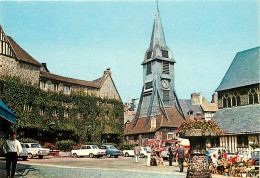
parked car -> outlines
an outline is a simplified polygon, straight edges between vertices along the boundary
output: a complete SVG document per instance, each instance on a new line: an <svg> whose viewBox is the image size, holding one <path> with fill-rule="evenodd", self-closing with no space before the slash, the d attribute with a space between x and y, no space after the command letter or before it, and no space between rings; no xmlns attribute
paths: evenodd
<svg viewBox="0 0 260 178"><path fill-rule="evenodd" d="M134 152L134 148L130 150L123 150L123 154L126 156L124 157L135 156ZM140 156L142 158L147 157L147 148L145 147L141 147L141 151Z"/></svg>
<svg viewBox="0 0 260 178"><path fill-rule="evenodd" d="M42 148L40 144L38 143L24 143L25 146L28 152L28 158L31 159L34 157L36 157L36 156L40 158L38 159L42 159L44 155L45 156L48 156L50 153L50 149L48 148Z"/></svg>
<svg viewBox="0 0 260 178"><path fill-rule="evenodd" d="M122 151L118 150L115 146L111 145L103 145L102 144L101 149L105 149L106 151L106 155L109 159L111 156L115 156L113 157L118 158L118 156L122 155Z"/></svg>
<svg viewBox="0 0 260 178"><path fill-rule="evenodd" d="M102 149L101 149L96 145L82 145L80 149L76 150L72 150L71 152L74 158L86 156L89 156L91 158L95 157L99 158L104 156L105 154L106 156L106 150Z"/></svg>
<svg viewBox="0 0 260 178"><path fill-rule="evenodd" d="M22 143L21 142L22 150L22 154L17 156L19 157L17 158L22 158L25 162L27 160L28 156L28 152L24 144Z"/></svg>

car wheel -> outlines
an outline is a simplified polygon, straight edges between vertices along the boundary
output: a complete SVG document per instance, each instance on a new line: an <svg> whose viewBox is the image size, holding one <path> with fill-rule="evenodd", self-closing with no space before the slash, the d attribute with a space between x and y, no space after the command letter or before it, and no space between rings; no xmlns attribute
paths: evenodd
<svg viewBox="0 0 260 178"><path fill-rule="evenodd" d="M111 154L107 154L107 157L110 158L111 158Z"/></svg>
<svg viewBox="0 0 260 178"><path fill-rule="evenodd" d="M125 157L129 157L129 153L127 151L125 154Z"/></svg>
<svg viewBox="0 0 260 178"><path fill-rule="evenodd" d="M79 156L75 153L73 153L73 157L76 158Z"/></svg>
<svg viewBox="0 0 260 178"><path fill-rule="evenodd" d="M27 160L27 157L24 157L22 158L24 162L25 161Z"/></svg>
<svg viewBox="0 0 260 178"><path fill-rule="evenodd" d="M145 156L143 153L139 156L142 158L146 157Z"/></svg>
<svg viewBox="0 0 260 178"><path fill-rule="evenodd" d="M93 152L92 154L91 152L89 155L90 158L93 158L94 156Z"/></svg>
<svg viewBox="0 0 260 178"><path fill-rule="evenodd" d="M41 155L39 155L39 159L42 159L44 157Z"/></svg>
<svg viewBox="0 0 260 178"><path fill-rule="evenodd" d="M28 159L32 159L33 157L33 156L30 152L28 155Z"/></svg>
<svg viewBox="0 0 260 178"><path fill-rule="evenodd" d="M116 155L115 158L118 158L118 155Z"/></svg>

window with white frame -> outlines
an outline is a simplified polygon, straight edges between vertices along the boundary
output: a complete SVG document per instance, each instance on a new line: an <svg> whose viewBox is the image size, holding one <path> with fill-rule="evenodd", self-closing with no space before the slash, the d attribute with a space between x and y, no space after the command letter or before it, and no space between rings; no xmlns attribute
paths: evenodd
<svg viewBox="0 0 260 178"><path fill-rule="evenodd" d="M27 103L29 104L25 104L24 107L24 111L31 111L32 107L31 103Z"/></svg>
<svg viewBox="0 0 260 178"><path fill-rule="evenodd" d="M64 117L67 117L65 118L69 117L69 113L68 110L65 110L64 113Z"/></svg>
<svg viewBox="0 0 260 178"><path fill-rule="evenodd" d="M52 91L58 91L58 85L56 84L52 84Z"/></svg>
<svg viewBox="0 0 260 178"><path fill-rule="evenodd" d="M45 89L45 82L44 81L40 81L40 89Z"/></svg>
<svg viewBox="0 0 260 178"><path fill-rule="evenodd" d="M44 115L45 113L45 109L46 108L42 107L40 109L40 115Z"/></svg>
<svg viewBox="0 0 260 178"><path fill-rule="evenodd" d="M57 110L55 108L53 111L53 116L57 116Z"/></svg>
<svg viewBox="0 0 260 178"><path fill-rule="evenodd" d="M64 94L69 94L70 92L70 87L68 86L64 86Z"/></svg>

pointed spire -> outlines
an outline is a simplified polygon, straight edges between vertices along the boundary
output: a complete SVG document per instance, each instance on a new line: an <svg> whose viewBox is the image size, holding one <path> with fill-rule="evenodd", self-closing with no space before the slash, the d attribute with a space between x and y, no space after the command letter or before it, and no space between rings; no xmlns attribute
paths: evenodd
<svg viewBox="0 0 260 178"><path fill-rule="evenodd" d="M163 30L160 17L158 5L158 1L156 1L157 5L157 7L155 17L153 28L152 37L151 35L150 49L154 49L155 45L159 45L161 47L165 47L165 48L167 47L165 41Z"/></svg>

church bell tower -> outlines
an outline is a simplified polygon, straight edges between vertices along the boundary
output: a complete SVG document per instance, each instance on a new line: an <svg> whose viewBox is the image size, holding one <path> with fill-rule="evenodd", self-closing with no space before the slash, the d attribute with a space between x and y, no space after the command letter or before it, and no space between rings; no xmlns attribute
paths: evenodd
<svg viewBox="0 0 260 178"><path fill-rule="evenodd" d="M171 50L167 46L166 44L159 12L158 3L157 5L150 45L145 54L144 59L142 63L143 69L143 87L139 101L139 104L137 110L136 119L141 118L146 116L148 121L150 116L154 116L159 115L163 113L166 114L166 118L168 118L166 113L165 108L170 107L175 107L174 81L174 65L176 61L173 58Z"/></svg>

